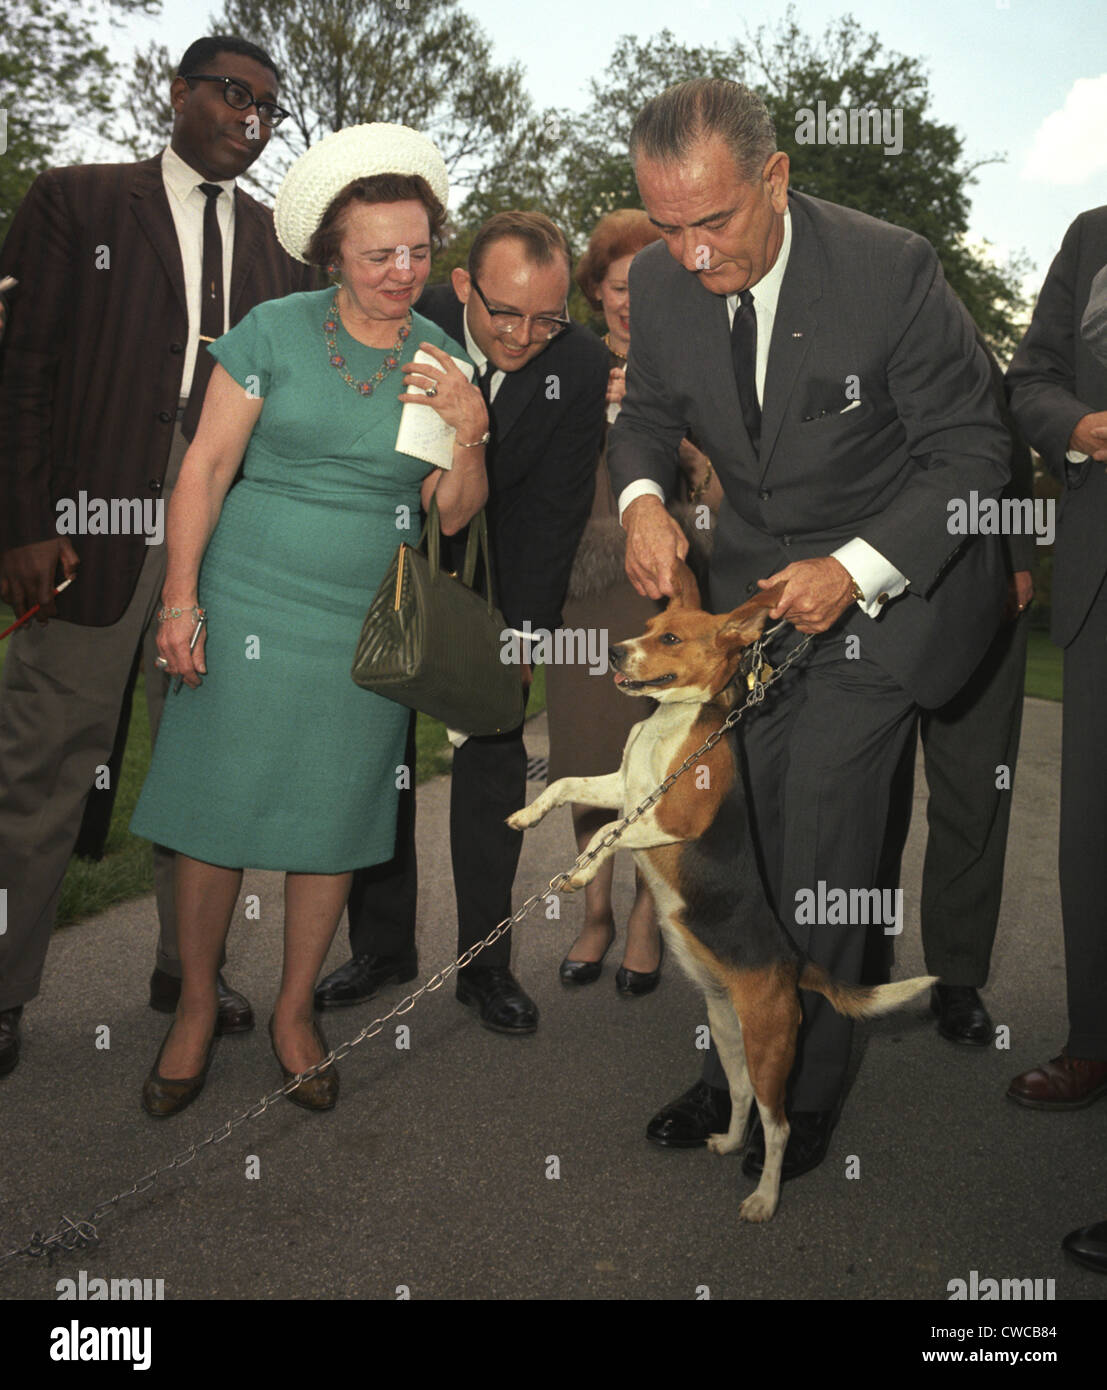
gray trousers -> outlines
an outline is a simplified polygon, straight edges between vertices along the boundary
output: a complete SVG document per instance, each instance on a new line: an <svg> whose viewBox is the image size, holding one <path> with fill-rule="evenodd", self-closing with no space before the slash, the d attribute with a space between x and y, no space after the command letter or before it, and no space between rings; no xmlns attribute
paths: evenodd
<svg viewBox="0 0 1107 1390"><path fill-rule="evenodd" d="M101 766L107 765L113 748L123 700L137 652L141 649L151 736L155 739L170 680L154 666L156 621L166 565L165 545L150 545L132 598L122 618L108 627L88 627L57 620L40 625L34 619L11 636L0 684L0 890L6 890L6 928L0 936L0 1010L22 1005L38 993L63 879L78 835L87 798ZM154 863L160 934L156 964L173 975L180 975L173 890L173 853L155 846ZM167 506L188 443L176 427L162 494ZM80 555L80 536L73 542Z"/></svg>

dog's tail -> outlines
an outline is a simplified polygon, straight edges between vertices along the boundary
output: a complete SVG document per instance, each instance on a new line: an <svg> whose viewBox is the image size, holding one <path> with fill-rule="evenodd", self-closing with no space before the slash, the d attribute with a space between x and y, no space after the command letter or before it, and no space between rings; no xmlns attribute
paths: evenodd
<svg viewBox="0 0 1107 1390"><path fill-rule="evenodd" d="M893 1010L922 992L937 981L937 976L922 976L878 986L855 986L840 981L832 977L820 966L808 961L799 977L798 988L821 993L839 1013L851 1018L875 1017Z"/></svg>

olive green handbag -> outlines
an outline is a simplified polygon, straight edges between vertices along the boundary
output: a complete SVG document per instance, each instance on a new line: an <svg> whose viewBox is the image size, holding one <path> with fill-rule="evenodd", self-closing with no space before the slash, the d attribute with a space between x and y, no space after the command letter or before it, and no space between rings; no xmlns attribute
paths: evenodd
<svg viewBox="0 0 1107 1390"><path fill-rule="evenodd" d="M432 499L427 520L416 546L402 543L369 608L356 649L351 676L359 686L438 719L451 728L472 735L496 734L516 728L523 719L524 701L519 665L503 661L505 623L493 600L486 516L483 509L471 520L461 579L440 566L440 521L436 499ZM479 550L483 557L486 598L473 589Z"/></svg>

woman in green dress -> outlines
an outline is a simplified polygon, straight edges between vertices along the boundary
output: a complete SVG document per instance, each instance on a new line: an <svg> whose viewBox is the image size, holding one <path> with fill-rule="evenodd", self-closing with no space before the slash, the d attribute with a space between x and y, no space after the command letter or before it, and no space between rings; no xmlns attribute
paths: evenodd
<svg viewBox="0 0 1107 1390"><path fill-rule="evenodd" d="M487 498L483 451L488 416L482 396L451 359L465 352L412 308L429 274L432 246L445 220L446 168L430 141L402 127L375 125L344 130L313 147L289 172L277 201L277 236L297 258L326 267L340 286L261 304L209 348L217 362L168 513L167 569L158 637L161 662L184 686L170 699L132 829L176 851L176 890L182 978L179 1009L143 1089L143 1106L155 1116L177 1113L202 1090L214 1042L217 973L245 867L285 870L284 971L270 1026L272 1046L287 1080L324 1060L328 1049L313 1019L312 991L347 900L352 870L391 857L408 710L356 686L349 671L364 615L400 541L417 533L420 509L436 496L445 533L460 530ZM395 450L402 404L415 401L455 430L452 466L447 472ZM338 1096L333 1062L288 1094L307 1109L330 1109ZM411 363L419 347L432 354L433 367Z"/></svg>

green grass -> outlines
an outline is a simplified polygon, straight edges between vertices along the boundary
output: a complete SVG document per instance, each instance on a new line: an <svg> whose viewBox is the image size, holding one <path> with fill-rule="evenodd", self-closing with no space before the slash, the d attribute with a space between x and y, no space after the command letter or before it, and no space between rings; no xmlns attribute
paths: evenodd
<svg viewBox="0 0 1107 1390"><path fill-rule="evenodd" d="M1058 702L1062 700L1062 676L1063 666L1061 650L1051 642L1047 631L1033 628L1029 636L1025 695Z"/></svg>
<svg viewBox="0 0 1107 1390"><path fill-rule="evenodd" d="M149 842L131 834L128 826L148 768L151 749L145 700L144 677L140 675L136 686L127 746L103 860L96 862L72 858L64 880L59 905L57 925L62 927L96 914L118 903L153 891L152 861ZM419 713L416 734L416 785L449 771L452 753L443 724ZM537 670L527 714L534 715L545 708L544 671ZM0 632L14 619L9 609L0 603ZM0 643L0 666L1 670L10 639Z"/></svg>

